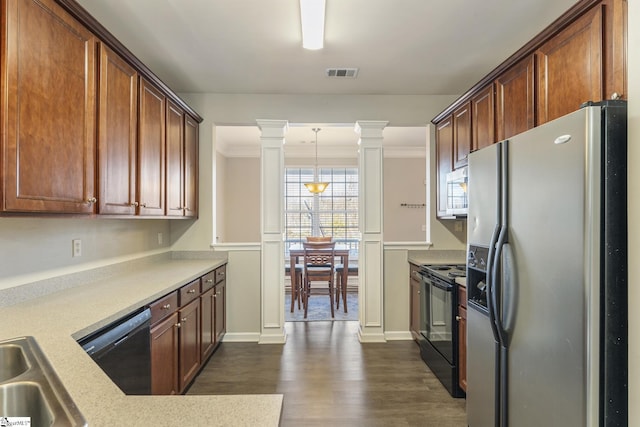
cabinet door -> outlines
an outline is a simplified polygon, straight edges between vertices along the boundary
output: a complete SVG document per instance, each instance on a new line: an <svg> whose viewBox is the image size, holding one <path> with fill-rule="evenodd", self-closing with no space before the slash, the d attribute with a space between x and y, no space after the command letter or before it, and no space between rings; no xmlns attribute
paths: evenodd
<svg viewBox="0 0 640 427"><path fill-rule="evenodd" d="M588 12L546 43L537 51L538 61L538 124L542 124L576 110L586 101L600 101L603 97L603 36L602 23L603 17L602 6L598 5Z"/></svg>
<svg viewBox="0 0 640 427"><path fill-rule="evenodd" d="M535 55L531 55L509 69L495 80L496 90L496 118L497 140L503 140L535 127L534 69L535 65Z"/></svg>
<svg viewBox="0 0 640 427"><path fill-rule="evenodd" d="M466 324L467 320L467 309L459 305L458 309L459 313L458 318L458 336L459 340L458 349L458 364L459 384L462 390L466 392L467 388L467 328Z"/></svg>
<svg viewBox="0 0 640 427"><path fill-rule="evenodd" d="M226 331L226 281L219 282L214 288L215 290L214 300L215 298L215 337L216 345L220 343Z"/></svg>
<svg viewBox="0 0 640 427"><path fill-rule="evenodd" d="M211 288L206 292L202 294L200 298L201 322L201 360L204 361L213 350L215 342L215 289Z"/></svg>
<svg viewBox="0 0 640 427"><path fill-rule="evenodd" d="M184 215L187 217L198 217L198 161L199 123L188 115L185 115L185 137L184 160Z"/></svg>
<svg viewBox="0 0 640 427"><path fill-rule="evenodd" d="M140 79L140 100L139 123L138 152L138 189L139 201L138 214L143 215L157 215L164 216L165 210L165 97L158 89L144 79Z"/></svg>
<svg viewBox="0 0 640 427"><path fill-rule="evenodd" d="M178 374L179 346L179 334L178 313L174 313L151 328L151 360L152 382L151 387L153 395L162 395L175 394L179 393Z"/></svg>
<svg viewBox="0 0 640 427"><path fill-rule="evenodd" d="M627 0L603 0L606 9L605 18L605 63L606 76L604 97L607 99L615 99L616 95L623 99L628 99L627 94L627 29L628 25L627 10Z"/></svg>
<svg viewBox="0 0 640 427"><path fill-rule="evenodd" d="M471 103L468 102L453 112L453 124L454 130L453 141L454 169L456 169L467 165L468 161L467 157L471 149L472 130L471 125L472 118L471 113Z"/></svg>
<svg viewBox="0 0 640 427"><path fill-rule="evenodd" d="M76 21L52 0L7 0L2 2L2 59L3 71L1 82L2 102L0 121L3 125L1 155L3 159L1 192L2 210L16 212L93 213L96 194L94 185L96 140L95 135L96 109L96 41L92 33Z"/></svg>
<svg viewBox="0 0 640 427"><path fill-rule="evenodd" d="M107 46L100 43L100 103L98 125L98 156L99 160L98 181L100 190L98 200L98 214L122 214L135 215L136 187L137 129L138 73Z"/></svg>
<svg viewBox="0 0 640 427"><path fill-rule="evenodd" d="M437 124L436 135L436 159L437 177L436 181L437 205L437 217L446 216L446 177L447 173L451 172L453 163L452 159L453 143L453 124L452 117L450 116Z"/></svg>
<svg viewBox="0 0 640 427"><path fill-rule="evenodd" d="M184 208L184 146L184 113L182 109L170 101L167 104L166 127L166 216L176 216L183 217Z"/></svg>
<svg viewBox="0 0 640 427"><path fill-rule="evenodd" d="M490 145L495 142L495 135L494 130L495 126L494 115L494 89L492 84L483 89L471 99L471 110L473 114L472 127L472 139L471 150L474 151Z"/></svg>
<svg viewBox="0 0 640 427"><path fill-rule="evenodd" d="M179 310L180 325L179 348L179 388L181 393L198 372L200 365L200 356L201 352L200 343L200 299L195 299L183 308Z"/></svg>

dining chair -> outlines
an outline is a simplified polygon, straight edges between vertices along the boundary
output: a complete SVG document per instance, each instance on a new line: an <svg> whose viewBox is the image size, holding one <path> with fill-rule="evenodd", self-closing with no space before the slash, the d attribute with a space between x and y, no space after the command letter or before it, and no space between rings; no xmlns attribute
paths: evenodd
<svg viewBox="0 0 640 427"><path fill-rule="evenodd" d="M331 309L331 317L335 317L333 296L334 290L335 256L335 242L319 242L315 243L307 242L303 242L304 256L304 285L303 302L305 310L304 317L306 320L308 313L308 304L312 291L320 291L321 287L312 289L311 282L327 282L328 286L328 292Z"/></svg>
<svg viewBox="0 0 640 427"><path fill-rule="evenodd" d="M347 306L347 284L348 280L343 283L342 279L344 272L345 264L335 264L335 296L336 308L339 309L340 305L340 298L342 298L343 303L343 307L344 313L348 313ZM358 267L349 265L347 268L347 278L351 275L358 275Z"/></svg>
<svg viewBox="0 0 640 427"><path fill-rule="evenodd" d="M303 266L300 264L295 264L294 268L288 267L285 268L285 273L289 274L291 278L291 303L290 312L293 313L294 311L295 303L297 300L298 309L301 309L301 303L303 296L304 289L303 270ZM295 281L295 286L292 285Z"/></svg>

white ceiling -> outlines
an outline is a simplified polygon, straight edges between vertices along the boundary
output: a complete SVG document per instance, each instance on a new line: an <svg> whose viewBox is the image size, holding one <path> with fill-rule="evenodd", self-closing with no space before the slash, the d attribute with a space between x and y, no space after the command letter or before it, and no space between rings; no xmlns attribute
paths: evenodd
<svg viewBox="0 0 640 427"><path fill-rule="evenodd" d="M463 93L574 4L572 0L326 0L325 46L322 50L310 51L302 49L298 0L76 0L176 92L246 93L251 94L338 94L447 95ZM325 125L319 136L319 147L357 142L352 125ZM385 145L405 146L424 145L424 129L409 128L385 133ZM245 144L245 137L254 135L250 143L257 143L256 128L246 129L233 127L218 135L219 144L230 147ZM325 69L332 67L356 67L360 70L356 79L332 79L325 77ZM314 139L310 124L302 129L291 127L286 143ZM387 140L396 134L408 139L396 142Z"/></svg>

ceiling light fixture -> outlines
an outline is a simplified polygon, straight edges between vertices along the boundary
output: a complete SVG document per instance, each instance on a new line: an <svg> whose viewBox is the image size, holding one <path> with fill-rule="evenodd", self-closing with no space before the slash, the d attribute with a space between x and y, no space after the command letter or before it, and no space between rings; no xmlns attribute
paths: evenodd
<svg viewBox="0 0 640 427"><path fill-rule="evenodd" d="M323 49L325 11L325 0L300 0L301 24L302 30L303 48L311 50Z"/></svg>
<svg viewBox="0 0 640 427"><path fill-rule="evenodd" d="M317 194L324 192L328 186L330 182L323 182L316 181L310 182L304 184L307 189L312 193ZM318 145L317 134L322 129L318 128L313 128L312 131L314 131L316 135L315 136L315 174L319 173L318 172Z"/></svg>

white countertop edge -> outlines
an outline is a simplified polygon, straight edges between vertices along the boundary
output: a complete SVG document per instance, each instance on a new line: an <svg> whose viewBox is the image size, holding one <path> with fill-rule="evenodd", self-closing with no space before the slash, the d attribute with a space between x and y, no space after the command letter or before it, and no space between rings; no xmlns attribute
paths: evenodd
<svg viewBox="0 0 640 427"><path fill-rule="evenodd" d="M430 242L384 242L383 245L385 250L427 250L434 245Z"/></svg>
<svg viewBox="0 0 640 427"><path fill-rule="evenodd" d="M209 246L216 251L255 251L261 249L261 242L240 242L236 243L230 242L226 242L224 243L213 243Z"/></svg>

